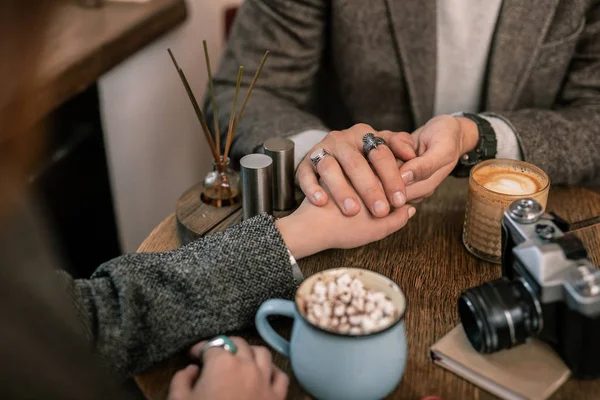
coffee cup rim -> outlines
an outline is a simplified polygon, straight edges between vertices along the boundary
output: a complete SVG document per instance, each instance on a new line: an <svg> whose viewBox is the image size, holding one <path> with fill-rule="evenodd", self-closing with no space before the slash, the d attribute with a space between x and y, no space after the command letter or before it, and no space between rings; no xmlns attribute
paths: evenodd
<svg viewBox="0 0 600 400"><path fill-rule="evenodd" d="M497 195L505 196L511 198L513 197L517 199L519 198L523 198L523 196L531 196L543 192L549 188L550 184L550 179L546 173L540 168L533 164L523 161L508 159L499 159L495 158L481 162L471 168L469 175L469 179L473 181L477 187L481 189L486 192ZM540 189L532 193L526 195L518 194L512 194L500 193L489 189L479 183L473 176L473 172L478 169L489 164L499 163L497 162L515 165L520 164L525 164L529 168L533 170L546 178L546 184Z"/></svg>
<svg viewBox="0 0 600 400"><path fill-rule="evenodd" d="M298 315L312 328L330 335L338 336L346 338L365 338L375 336L383 333L391 329L404 320L407 304L407 298L403 291L398 284L386 276L371 270L361 268L343 267L338 268L334 268L321 271L305 279L300 285L296 291L294 302L295 307ZM382 280L390 286L390 288L400 294L402 301L402 306L399 311L393 322L383 329L364 334L355 334L335 332L320 327L315 325L309 321L299 307L299 299L300 289L304 286L314 281L320 276L330 273L335 273L341 271L350 272L355 272L359 275L366 274L370 275Z"/></svg>

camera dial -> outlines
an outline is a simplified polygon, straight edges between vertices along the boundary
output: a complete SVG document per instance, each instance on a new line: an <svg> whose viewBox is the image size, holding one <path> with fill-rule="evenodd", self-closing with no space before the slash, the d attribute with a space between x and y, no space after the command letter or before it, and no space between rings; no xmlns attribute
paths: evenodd
<svg viewBox="0 0 600 400"><path fill-rule="evenodd" d="M594 271L590 270L587 266L583 266L578 267L578 271L581 275L581 279L576 283L576 288L582 295L591 297L600 294L600 271Z"/></svg>
<svg viewBox="0 0 600 400"><path fill-rule="evenodd" d="M533 223L539 220L543 213L543 209L538 201L531 199L528 198L515 201L509 206L509 213L511 218L517 222L527 224Z"/></svg>

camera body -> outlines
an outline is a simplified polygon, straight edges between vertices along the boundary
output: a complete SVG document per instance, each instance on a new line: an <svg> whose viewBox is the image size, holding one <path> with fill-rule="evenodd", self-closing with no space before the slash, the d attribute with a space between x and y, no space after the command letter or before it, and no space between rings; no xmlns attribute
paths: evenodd
<svg viewBox="0 0 600 400"><path fill-rule="evenodd" d="M514 202L505 213L502 223L502 278L468 290L462 294L459 300L459 310L465 331L472 345L480 352L492 352L513 347L525 342L528 338L536 337L550 344L566 363L576 378L595 378L600 376L600 304L600 272L590 262L584 245L576 236L564 233L558 226L562 224L556 217L543 213L541 206L533 199L522 199Z"/></svg>

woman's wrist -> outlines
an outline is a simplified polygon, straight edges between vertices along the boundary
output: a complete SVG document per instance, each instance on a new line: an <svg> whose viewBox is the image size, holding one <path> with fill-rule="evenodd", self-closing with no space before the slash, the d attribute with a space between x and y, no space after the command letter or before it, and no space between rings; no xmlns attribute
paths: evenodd
<svg viewBox="0 0 600 400"><path fill-rule="evenodd" d="M306 257L324 250L323 241L319 241L317 237L311 232L311 227L305 219L297 217L293 214L275 221L275 225L279 231L286 245L293 256L297 260Z"/></svg>

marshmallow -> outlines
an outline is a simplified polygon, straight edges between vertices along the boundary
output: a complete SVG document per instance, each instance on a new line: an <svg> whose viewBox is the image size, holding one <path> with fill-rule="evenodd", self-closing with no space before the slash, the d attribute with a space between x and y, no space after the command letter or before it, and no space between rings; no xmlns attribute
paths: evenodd
<svg viewBox="0 0 600 400"><path fill-rule="evenodd" d="M396 313L396 309L393 303L384 293L371 290L365 287L361 280L345 273L336 277L326 277L315 282L310 294L305 296L305 312L310 323L324 329L343 334L362 335L380 330L393 323Z"/></svg>
<svg viewBox="0 0 600 400"><path fill-rule="evenodd" d="M346 312L346 307L344 304L338 303L334 308L333 312L335 316L339 317L343 316Z"/></svg>
<svg viewBox="0 0 600 400"><path fill-rule="evenodd" d="M348 316L348 321L349 321L351 325L359 325L361 324L364 317L361 315L354 315L349 317Z"/></svg>
<svg viewBox="0 0 600 400"><path fill-rule="evenodd" d="M352 280L352 279L347 273L345 274L344 274L340 277L337 280L338 287L339 286L348 286L351 284Z"/></svg>
<svg viewBox="0 0 600 400"><path fill-rule="evenodd" d="M353 335L358 335L363 333L361 329L361 328L354 326L350 328L349 333Z"/></svg>

